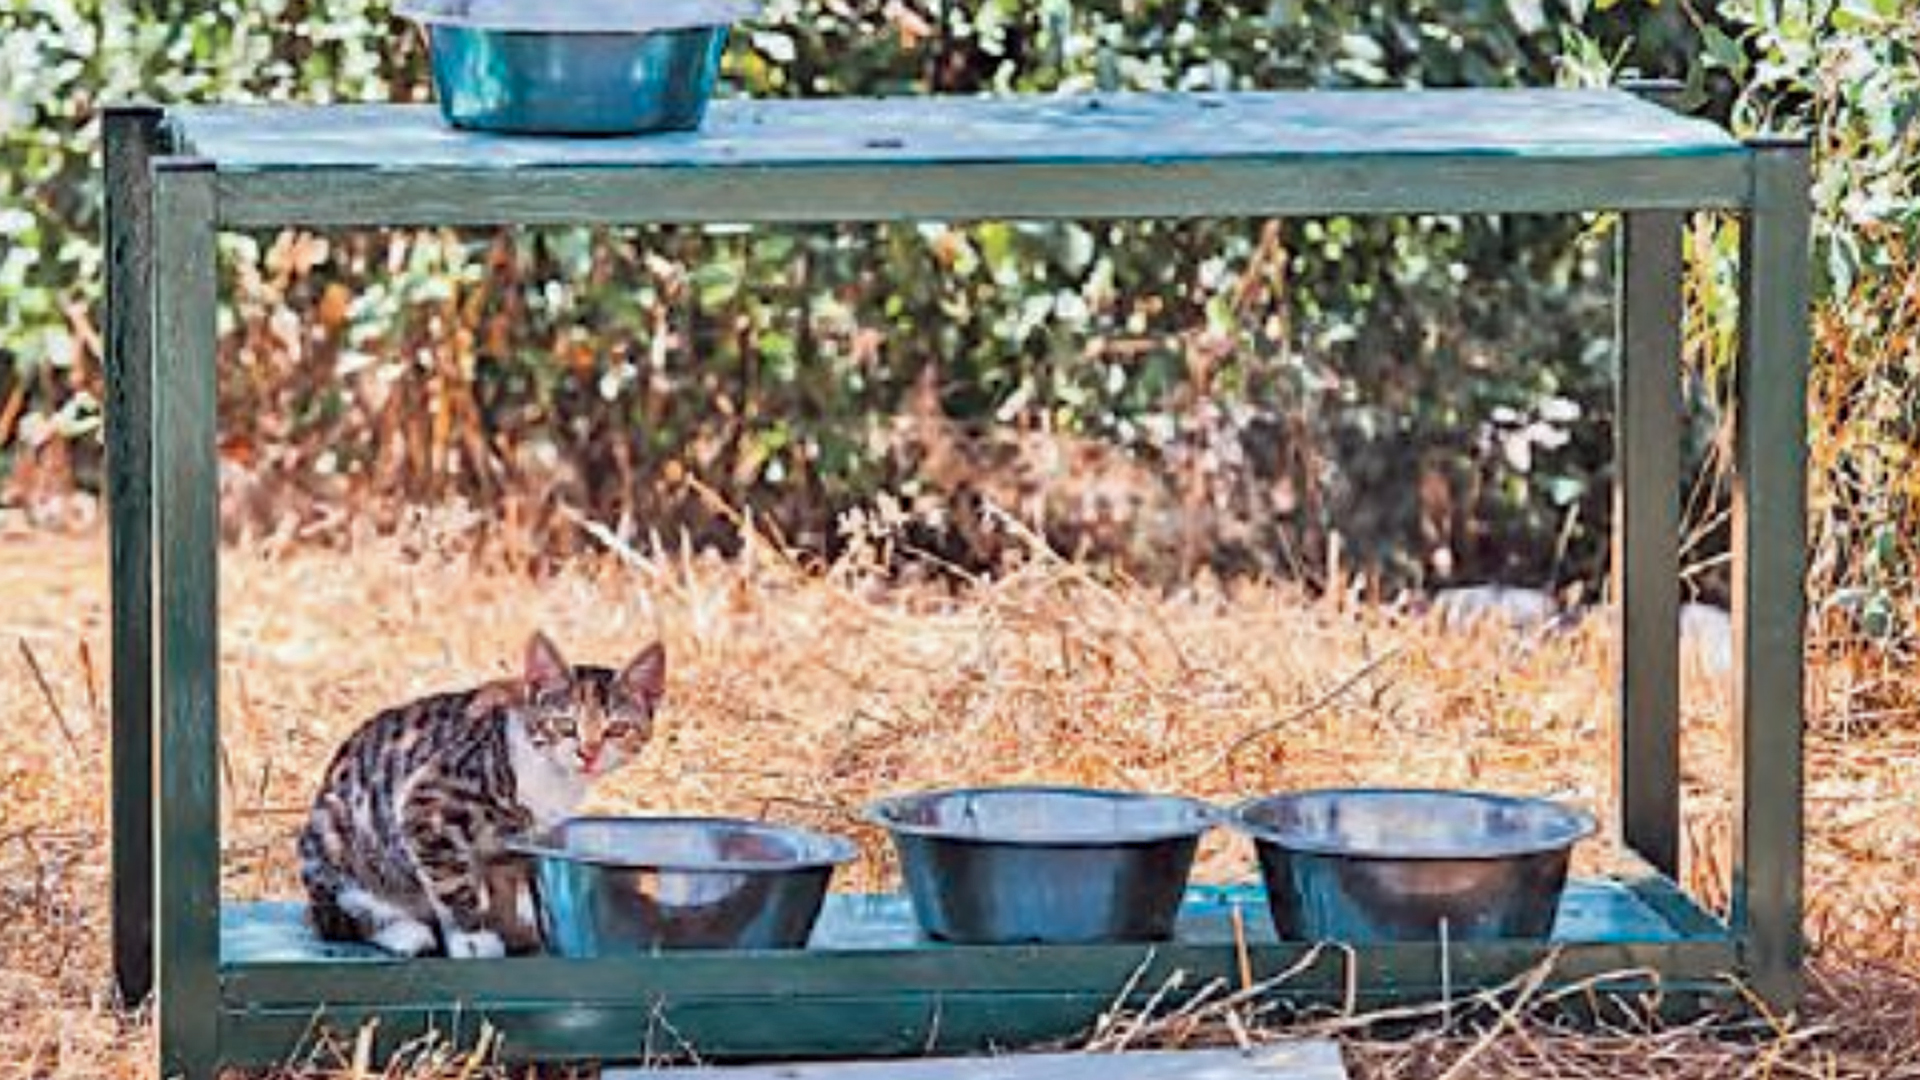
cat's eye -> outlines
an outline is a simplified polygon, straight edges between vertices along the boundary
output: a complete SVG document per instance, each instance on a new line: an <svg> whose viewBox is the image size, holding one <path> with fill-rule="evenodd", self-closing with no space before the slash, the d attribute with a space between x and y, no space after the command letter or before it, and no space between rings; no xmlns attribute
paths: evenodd
<svg viewBox="0 0 1920 1080"><path fill-rule="evenodd" d="M634 730L634 725L625 721L615 721L608 724L605 729L606 737L618 739L628 737Z"/></svg>

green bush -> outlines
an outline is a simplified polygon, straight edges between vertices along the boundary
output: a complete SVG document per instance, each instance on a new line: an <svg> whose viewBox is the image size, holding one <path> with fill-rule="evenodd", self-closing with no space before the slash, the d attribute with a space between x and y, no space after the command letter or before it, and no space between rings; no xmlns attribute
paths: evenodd
<svg viewBox="0 0 1920 1080"><path fill-rule="evenodd" d="M1720 5L1727 32L1710 37L1705 62L1742 88L1732 111L1737 131L1791 128L1811 137L1815 160L1815 269L1820 288L1811 397L1812 425L1811 558L1823 629L1836 643L1860 637L1905 649L1920 621L1920 489L1914 482L1920 457L1920 249L1920 23L1909 0L1841 0L1771 4L1726 0ZM1892 681L1867 673L1855 691L1867 708ZM1709 370L1719 375L1730 342L1721 320ZM1730 239L1721 237L1722 266L1732 255ZM1722 314L1728 309L1726 294L1716 293Z"/></svg>
<svg viewBox="0 0 1920 1080"><path fill-rule="evenodd" d="M646 229L232 237L222 387L228 454L272 480L369 508L457 495L534 528L562 501L633 531L721 533L700 489L771 511L792 538L828 545L839 511L890 491L945 506L966 486L940 468L941 448L897 419L924 378L964 432L996 440L1014 486L973 483L972 494L1046 507L1062 544L1089 538L1068 478L1041 492L1046 471L1018 465L1031 446L1065 445L1109 464L1079 472L1148 487L1123 533L1162 566L1200 530L1206 559L1222 566L1316 570L1336 529L1350 561L1400 577L1593 578L1604 554L1608 444L1607 247L1578 219L981 224L753 231ZM1689 74L1708 108L1778 100L1789 28L1742 19L1750 3L1728 2L1705 36L1675 4L1592 10L1578 0L1329 3L1198 0L986 0L976 5L773 0L727 55L725 92L757 96L1152 88L1539 84L1633 63L1653 73ZM97 105L111 99L425 99L418 44L375 3L231 3L167 24L106 0L12 0L0 26L0 345L13 359L6 391L36 423L0 428L16 458L34 440L89 430L98 380ZM932 537L977 557L964 530Z"/></svg>

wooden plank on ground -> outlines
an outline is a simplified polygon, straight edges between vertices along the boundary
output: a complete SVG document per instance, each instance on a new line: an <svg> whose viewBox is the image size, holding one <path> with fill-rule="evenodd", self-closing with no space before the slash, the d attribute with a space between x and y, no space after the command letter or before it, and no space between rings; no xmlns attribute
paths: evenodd
<svg viewBox="0 0 1920 1080"><path fill-rule="evenodd" d="M792 1063L730 1068L610 1069L602 1073L603 1080L890 1080L1347 1080L1338 1046L1328 1039L1297 1040L1248 1052L1236 1050L1200 1050L1129 1052L1121 1054L1039 1054L893 1061Z"/></svg>

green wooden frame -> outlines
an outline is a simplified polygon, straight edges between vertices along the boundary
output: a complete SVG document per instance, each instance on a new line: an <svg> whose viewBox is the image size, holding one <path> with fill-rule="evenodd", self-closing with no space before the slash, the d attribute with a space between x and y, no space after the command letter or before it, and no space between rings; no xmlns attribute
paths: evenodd
<svg viewBox="0 0 1920 1080"><path fill-rule="evenodd" d="M1181 969L1189 989L1239 972L1233 941L1198 929L1162 946L942 947L882 934L796 952L676 955L619 960L392 961L349 952L262 953L243 944L257 911L219 902L215 336L217 230L287 225L741 222L1499 212L1620 211L1616 551L1622 643L1616 764L1624 839L1648 866L1641 878L1579 886L1632 916L1615 928L1562 941L1331 949L1274 941L1257 909L1249 955L1257 978L1299 967L1284 996L1299 1005L1397 1002L1497 983L1553 954L1559 982L1615 972L1602 991L1661 991L1680 1004L1725 991L1734 974L1779 1009L1801 994L1801 735L1809 203L1807 148L1797 141L1738 142L1623 91L1427 91L1414 94L1274 94L846 103L718 103L703 134L583 143L454 135L408 107L311 108L296 115L238 109L111 108L106 115L110 480L114 627L114 916L116 981L130 1003L156 988L163 1073L211 1078L220 1066L280 1062L314 1026L380 1017L382 1039L495 1021L513 1053L532 1058L628 1058L694 1048L707 1057L914 1053L1016 1045L1072 1035L1132 985L1136 1001ZM1721 923L1672 884L1679 851L1678 605L1681 231L1687 212L1729 210L1743 216L1742 331L1736 390L1734 557L1740 804L1731 918ZM784 147L734 135L807 131Z"/></svg>

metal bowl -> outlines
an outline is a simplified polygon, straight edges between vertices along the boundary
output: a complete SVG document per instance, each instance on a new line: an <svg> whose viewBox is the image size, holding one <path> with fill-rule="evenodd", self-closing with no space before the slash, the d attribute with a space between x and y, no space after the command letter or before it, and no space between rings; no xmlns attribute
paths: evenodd
<svg viewBox="0 0 1920 1080"><path fill-rule="evenodd" d="M1180 797L1059 787L1002 787L935 791L888 798L868 807L867 818L891 832L917 920L929 936L958 943L1071 943L1160 940L1171 936L1199 837L1218 821L1218 811L1204 803Z"/></svg>
<svg viewBox="0 0 1920 1080"><path fill-rule="evenodd" d="M703 118L731 23L755 10L747 0L418 0L401 0L395 12L422 25L428 40L432 75L442 115L455 127L530 134L609 135L696 129Z"/></svg>
<svg viewBox="0 0 1920 1080"><path fill-rule="evenodd" d="M763 822L723 818L582 818L571 819L540 835L510 845L510 850L531 862L539 921L549 952L573 959L684 948L804 948L820 910L835 866L853 860L858 850L846 839Z"/></svg>
<svg viewBox="0 0 1920 1080"><path fill-rule="evenodd" d="M1232 810L1234 824L1254 838L1277 932L1282 939L1355 942L1510 939L1537 939L1549 936L1565 883L1571 847L1595 830L1591 816L1549 801L1470 792L1391 789L1350 789L1305 792L1248 800Z"/></svg>

